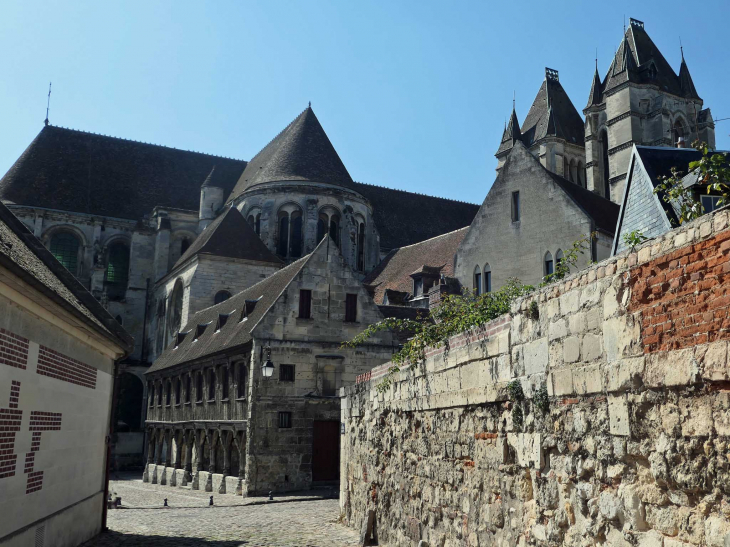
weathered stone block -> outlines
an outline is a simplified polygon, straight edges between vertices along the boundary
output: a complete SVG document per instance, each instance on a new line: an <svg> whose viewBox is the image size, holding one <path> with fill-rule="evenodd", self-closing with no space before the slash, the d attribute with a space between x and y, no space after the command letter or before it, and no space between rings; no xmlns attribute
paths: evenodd
<svg viewBox="0 0 730 547"><path fill-rule="evenodd" d="M564 340L563 345L563 356L565 363L572 363L580 360L580 351L581 341L579 337L574 336L570 336Z"/></svg>
<svg viewBox="0 0 730 547"><path fill-rule="evenodd" d="M682 435L687 436L709 436L712 431L713 425L711 401L709 397L681 399L679 405L682 422Z"/></svg>
<svg viewBox="0 0 730 547"><path fill-rule="evenodd" d="M601 366L598 364L585 367L573 371L573 384L576 395L582 395L602 392L603 387Z"/></svg>
<svg viewBox="0 0 730 547"><path fill-rule="evenodd" d="M507 433L507 441L514 451L517 464L524 467L532 466L537 468L541 468L543 464L543 458L541 442L542 438L540 434L528 433Z"/></svg>
<svg viewBox="0 0 730 547"><path fill-rule="evenodd" d="M628 403L625 395L608 395L609 426L611 434L615 435L626 436L630 436L630 429Z"/></svg>
<svg viewBox="0 0 730 547"><path fill-rule="evenodd" d="M661 352L649 355L646 359L646 368L644 376L644 383L649 387L666 387L689 385L699 373L699 367L694 357L694 353L692 348L670 352Z"/></svg>
<svg viewBox="0 0 730 547"><path fill-rule="evenodd" d="M557 396L572 394L574 392L573 383L573 371L570 369L560 369L549 374L548 379L548 385L552 387L552 395Z"/></svg>
<svg viewBox="0 0 730 547"><path fill-rule="evenodd" d="M635 358L625 359L608 364L602 365L604 386L605 390L609 392L621 391L625 391L640 384L644 373L645 363L645 357L637 357Z"/></svg>
<svg viewBox="0 0 730 547"><path fill-rule="evenodd" d="M541 338L537 340L523 345L524 357L524 374L529 375L543 373L545 372L548 364L548 342L546 338Z"/></svg>
<svg viewBox="0 0 730 547"><path fill-rule="evenodd" d="M563 337L567 335L568 329L566 320L561 318L548 324L548 336L550 341L552 341Z"/></svg>
<svg viewBox="0 0 730 547"><path fill-rule="evenodd" d="M584 361L591 361L599 358L602 354L602 340L601 336L593 334L585 334L582 340L582 357Z"/></svg>

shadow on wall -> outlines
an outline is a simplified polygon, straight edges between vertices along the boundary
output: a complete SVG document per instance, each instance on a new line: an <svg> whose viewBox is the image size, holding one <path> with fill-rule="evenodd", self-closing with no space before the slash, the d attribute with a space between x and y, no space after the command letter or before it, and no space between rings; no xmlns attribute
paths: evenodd
<svg viewBox="0 0 730 547"><path fill-rule="evenodd" d="M129 534L113 531L108 531L100 534L94 538L83 544L79 547L116 547L120 546L129 547L145 547L150 545L184 547L202 546L217 547L238 547L244 545L248 545L249 541L236 540L232 541L224 540L209 540L201 538L134 534Z"/></svg>

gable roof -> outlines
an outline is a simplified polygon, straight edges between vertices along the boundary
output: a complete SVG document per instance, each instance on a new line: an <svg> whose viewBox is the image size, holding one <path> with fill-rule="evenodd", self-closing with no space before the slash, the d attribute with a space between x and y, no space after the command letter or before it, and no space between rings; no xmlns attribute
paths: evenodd
<svg viewBox="0 0 730 547"><path fill-rule="evenodd" d="M310 106L296 118L249 162L228 199L234 200L250 188L263 183L281 181L298 181L326 183L354 189L353 181Z"/></svg>
<svg viewBox="0 0 730 547"><path fill-rule="evenodd" d="M131 352L135 341L111 316L101 305L28 229L4 204L0 203L0 264L70 313L98 334L112 341L127 353Z"/></svg>
<svg viewBox="0 0 730 547"><path fill-rule="evenodd" d="M460 244L467 232L468 226L446 234L408 246L392 250L380 263L376 268L366 276L363 283L370 286L374 292L374 299L377 304L382 304L386 290L392 290L412 294L413 290L413 279L411 275L426 266L434 267L433 273L438 275L453 276L454 256Z"/></svg>
<svg viewBox="0 0 730 547"><path fill-rule="evenodd" d="M686 80L684 86L677 75L649 36L644 27L644 23L632 18L606 75L602 87L602 94L626 82L643 83L655 85L662 90L679 96L699 99L693 84L688 89ZM690 74L685 66L686 74Z"/></svg>
<svg viewBox="0 0 730 547"><path fill-rule="evenodd" d="M521 128L522 142L529 147L545 137L554 136L565 140L570 143L580 146L584 146L585 132L583 120L560 83L557 71L546 68L546 76L541 85Z"/></svg>
<svg viewBox="0 0 730 547"><path fill-rule="evenodd" d="M521 142L514 147L513 151L521 147L522 155L529 158L542 171L548 175L552 180L588 217L592 219L597 229L613 235L615 231L620 207L616 204L581 186L552 172L543 166L541 162L530 153ZM510 156L497 177L506 176L509 172L509 165L512 155L510 151Z"/></svg>
<svg viewBox="0 0 730 547"><path fill-rule="evenodd" d="M180 332L186 334L176 348L175 341L167 347L149 368L147 373L151 373L243 345L252 340L252 331L292 281L302 270L310 258L329 237L325 236L314 252L296 261L254 285L221 303L199 311L194 314ZM219 332L214 332L220 315L229 315L228 319ZM247 303L256 303L248 314L246 319L241 322L241 314ZM196 339L196 332L199 325L208 325L201 334Z"/></svg>
<svg viewBox="0 0 730 547"><path fill-rule="evenodd" d="M151 212L157 206L197 211L199 207L200 187L214 166L218 185L229 191L245 168L247 162L90 133L48 125L43 128L33 141L0 181L0 199L7 203L136 220Z"/></svg>
<svg viewBox="0 0 730 547"><path fill-rule="evenodd" d="M225 258L242 259L271 263L283 264L280 258L273 254L251 227L237 208L229 207L204 229L175 264L173 270L197 254L207 254Z"/></svg>
<svg viewBox="0 0 730 547"><path fill-rule="evenodd" d="M381 249L389 250L414 244L470 225L479 209L479 205L465 202L355 182L357 191L367 199L373 207L374 220L379 232Z"/></svg>

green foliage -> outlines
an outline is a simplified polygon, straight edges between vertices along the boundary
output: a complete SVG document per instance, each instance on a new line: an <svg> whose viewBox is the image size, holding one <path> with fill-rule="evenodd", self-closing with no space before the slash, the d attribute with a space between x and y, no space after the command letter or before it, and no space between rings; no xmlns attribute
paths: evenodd
<svg viewBox="0 0 730 547"><path fill-rule="evenodd" d="M518 402L524 399L524 394L521 382L516 379L507 384L507 390L509 399L514 402Z"/></svg>
<svg viewBox="0 0 730 547"><path fill-rule="evenodd" d="M539 308L536 300L532 300L529 307L528 316L533 320L538 320L539 318Z"/></svg>
<svg viewBox="0 0 730 547"><path fill-rule="evenodd" d="M354 348L363 345L373 336L379 332L387 330L408 335L408 339L392 358L392 365L382 381L378 384L377 389L381 392L387 389L392 383L394 375L403 369L412 370L425 359L425 353L428 348L437 348L445 345L450 337L476 327L510 312L512 303L517 299L534 291L534 286L524 284L516 278L510 278L500 289L494 292L477 295L470 291L465 291L463 295L445 295L437 307L431 310L431 320L419 321L389 318L370 325L359 334L349 341L343 342L342 347ZM564 278L569 272L571 266L576 268L579 255L583 254L595 237L594 232L574 242L558 263L553 274L547 276L541 285ZM533 301L530 305L529 312L535 320L539 315L537 303Z"/></svg>
<svg viewBox="0 0 730 547"><path fill-rule="evenodd" d="M388 318L369 326L351 340L343 343L343 347L356 347L361 345L378 332L389 329L394 331L412 334L408 340L392 357L393 364L385 378L378 386L379 391L385 390L391 383L394 374L400 371L402 367L412 369L425 358L425 350L430 347L439 347L445 344L450 337L499 317L509 312L512 302L516 299L531 292L535 287L522 284L519 280L509 279L507 283L497 291L479 295L469 292L463 295L447 295L443 297L438 307L432 310L431 317L433 321L417 321Z"/></svg>
<svg viewBox="0 0 730 547"><path fill-rule="evenodd" d="M549 408L549 398L547 388L547 386L543 385L537 390L535 394L534 399L535 406L543 412L547 412Z"/></svg>
<svg viewBox="0 0 730 547"><path fill-rule="evenodd" d="M633 251L635 247L641 244L649 239L648 237L644 236L642 230L636 230L624 234L622 238L625 245L627 246Z"/></svg>
<svg viewBox="0 0 730 547"><path fill-rule="evenodd" d="M563 256L556 264L553 273L544 277L540 285L541 287L553 282L564 279L570 272L570 267L577 268L577 263L579 256L585 254L585 251L590 248L592 242L596 236L596 232L591 233L582 237L574 242L569 249L565 250Z"/></svg>
<svg viewBox="0 0 730 547"><path fill-rule="evenodd" d="M722 154L712 154L709 150L707 143L695 141L692 146L702 153L701 159L690 163L689 170L698 172L698 180L697 184L706 189L706 193L720 196L719 205L727 205L730 201L730 188L727 184L730 179L730 168L727 163L726 157ZM661 193L663 201L672 205L678 216L680 224L697 219L704 214L701 202L697 197L695 187L685 187L682 180L684 173L675 168L671 168L671 176L665 177L660 177L660 182L654 190L655 195Z"/></svg>

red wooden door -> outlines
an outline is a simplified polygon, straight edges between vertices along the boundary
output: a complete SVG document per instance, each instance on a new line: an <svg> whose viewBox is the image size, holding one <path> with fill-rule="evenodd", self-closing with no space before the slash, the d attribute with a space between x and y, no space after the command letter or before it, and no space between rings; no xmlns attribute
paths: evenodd
<svg viewBox="0 0 730 547"><path fill-rule="evenodd" d="M339 422L333 421L314 421L313 434L312 481L334 481L339 479L340 445Z"/></svg>

